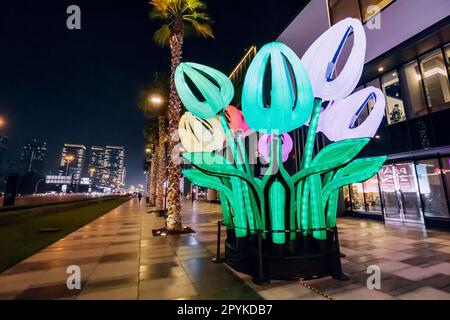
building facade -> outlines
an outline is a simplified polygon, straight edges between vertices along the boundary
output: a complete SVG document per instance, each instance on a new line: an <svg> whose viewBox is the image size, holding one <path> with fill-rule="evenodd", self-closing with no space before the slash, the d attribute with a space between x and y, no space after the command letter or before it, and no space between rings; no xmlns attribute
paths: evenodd
<svg viewBox="0 0 450 320"><path fill-rule="evenodd" d="M29 173L34 173L38 175L43 175L45 168L45 161L47 153L47 146L46 142L34 139L22 147L20 154L20 170L22 175Z"/></svg>
<svg viewBox="0 0 450 320"><path fill-rule="evenodd" d="M363 151L361 156L388 155L388 161L379 173L367 181L343 188L343 202L347 214L410 224L450 227L450 77L450 0L411 1L407 0L311 0L281 34L277 40L286 43L301 57L314 40L333 24L347 17L353 17L362 20L366 32L367 46L365 66L359 86L356 90L369 86L380 88L386 96L386 107L384 119L375 137ZM370 102L354 115L358 118L355 125L359 125L371 114ZM292 133L300 153L304 132L299 130ZM318 149L329 142L324 136L317 144Z"/></svg>
<svg viewBox="0 0 450 320"><path fill-rule="evenodd" d="M83 173L86 153L86 148L84 145L70 144L64 144L61 154L59 173L60 176L72 176L73 184L79 185L81 177Z"/></svg>
<svg viewBox="0 0 450 320"><path fill-rule="evenodd" d="M125 149L121 146L105 146L107 147L91 146L89 161L88 172L92 185L98 188L110 188L115 189L124 186L126 173L125 166Z"/></svg>
<svg viewBox="0 0 450 320"><path fill-rule="evenodd" d="M105 163L105 148L97 146L92 146L90 150L89 162L88 169L88 175L91 181L91 184L95 187L100 187L105 185L104 177L106 172Z"/></svg>
<svg viewBox="0 0 450 320"><path fill-rule="evenodd" d="M125 151L124 147L120 146L106 146L105 151L105 166L106 170L105 181L107 185L112 188L117 188L121 187L125 185Z"/></svg>

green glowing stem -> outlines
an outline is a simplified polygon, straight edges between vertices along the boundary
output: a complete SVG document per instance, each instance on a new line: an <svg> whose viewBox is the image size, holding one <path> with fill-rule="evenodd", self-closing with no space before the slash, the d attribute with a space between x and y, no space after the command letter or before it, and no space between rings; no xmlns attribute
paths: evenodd
<svg viewBox="0 0 450 320"><path fill-rule="evenodd" d="M244 203L242 199L243 190L242 189L242 183L238 178L232 177L231 180L233 195L233 200L232 205L234 217L234 222L236 237L240 238L247 236L247 218Z"/></svg>
<svg viewBox="0 0 450 320"><path fill-rule="evenodd" d="M271 185L269 190L269 194L270 200L269 199L270 207L271 225L272 231L281 231L285 230L285 217L284 215L286 203L285 204L286 197L285 190L282 184L278 181L274 181ZM272 234L272 239L273 243L278 244L284 244L286 240L285 239L285 232L276 232Z"/></svg>
<svg viewBox="0 0 450 320"><path fill-rule="evenodd" d="M221 204L222 212L224 219L224 223L226 227L231 229L233 228L233 224L230 211L229 203L226 196L223 193L219 192L219 197Z"/></svg>
<svg viewBox="0 0 450 320"><path fill-rule="evenodd" d="M248 185L244 182L239 180L234 183L233 191L235 199L236 211L242 211L242 214L248 218L248 222L251 229L255 230L256 228L263 230L265 227L263 205L264 207L264 201L261 197L261 193L257 195L261 204L261 215L259 216L257 208L254 208L250 199L250 191ZM232 133L225 115L223 111L219 115L220 122L224 130L237 168L244 173L248 180L253 182L252 184L256 187L253 176L252 177L248 162L248 158L245 151L242 140L238 133L238 141L241 145L241 149L239 154L238 145L235 140ZM241 225L243 225L243 217L239 216L238 219ZM247 170L244 170L243 163L244 163ZM244 159L243 161L240 156L240 152ZM239 188L237 185L239 182Z"/></svg>
<svg viewBox="0 0 450 320"><path fill-rule="evenodd" d="M307 178L307 182L304 187L302 199L302 215L303 217L301 222L304 226L306 223L306 216L311 210L311 226L314 228L325 228L325 217L322 203L321 182L320 175L314 175ZM312 160L312 156L314 151L314 144L321 110L322 100L317 97L315 100L308 130L307 138L305 146L305 152L302 158L301 169L308 168ZM322 239L326 239L326 233L323 231L315 231L313 234L315 238Z"/></svg>
<svg viewBox="0 0 450 320"><path fill-rule="evenodd" d="M255 207L250 199L251 195L247 183L243 182L244 200L247 213L250 230L253 235L255 232L256 228L261 229L261 224L260 219L257 207ZM239 150L240 159L244 164L246 173L252 177L253 177L251 169L249 163L248 157L243 139L240 131L236 131L236 138Z"/></svg>
<svg viewBox="0 0 450 320"><path fill-rule="evenodd" d="M322 100L319 98L315 98L314 103L313 110L311 116L308 130L307 139L305 145L305 151L302 160L300 168L303 169L308 167L312 160L312 156L314 149L314 144L321 110Z"/></svg>
<svg viewBox="0 0 450 320"><path fill-rule="evenodd" d="M332 228L336 226L336 215L338 202L339 192L340 191L336 190L334 191L333 191L328 200L327 217L326 221L327 225L327 227Z"/></svg>
<svg viewBox="0 0 450 320"><path fill-rule="evenodd" d="M261 183L265 194L268 189L270 197L269 201L272 230L285 230L286 228L284 220L286 211L288 211L290 219L289 224L290 230L295 230L295 202L293 197L294 193L294 186L291 178L283 166L282 157L282 146L280 136L273 134L272 136L269 167ZM286 191L291 195L287 209L286 207ZM290 237L293 241L297 235L294 231L290 233ZM281 241L281 236L276 236L277 241ZM288 190L285 189L283 182L287 185ZM285 239L284 233L282 238ZM284 211L280 211L282 207Z"/></svg>

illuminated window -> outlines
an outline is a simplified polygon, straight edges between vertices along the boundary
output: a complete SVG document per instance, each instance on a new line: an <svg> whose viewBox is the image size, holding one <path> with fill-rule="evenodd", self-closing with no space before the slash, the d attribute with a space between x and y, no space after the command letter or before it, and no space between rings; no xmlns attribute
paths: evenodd
<svg viewBox="0 0 450 320"><path fill-rule="evenodd" d="M394 70L382 76L381 80L382 82L382 88L384 93L386 97L386 109L388 124L392 124L406 120L405 110L403 101L398 73L396 70Z"/></svg>
<svg viewBox="0 0 450 320"><path fill-rule="evenodd" d="M448 203L450 207L450 157L448 157L442 159L442 171L443 177L446 183L446 191L448 199Z"/></svg>
<svg viewBox="0 0 450 320"><path fill-rule="evenodd" d="M393 2L395 0L360 0L361 10L361 12L363 16L363 20L366 21L373 17L383 9Z"/></svg>
<svg viewBox="0 0 450 320"><path fill-rule="evenodd" d="M418 62L414 61L404 66L401 70L401 75L402 83L404 84L405 92L404 100L405 100L407 108L408 117L411 118L422 116L427 114L427 108L425 96L423 88L422 78L420 74Z"/></svg>
<svg viewBox="0 0 450 320"><path fill-rule="evenodd" d="M361 20L361 13L359 4L359 0L329 0L329 7L330 13L331 23L334 24L348 17L352 17Z"/></svg>
<svg viewBox="0 0 450 320"><path fill-rule="evenodd" d="M430 217L440 217L449 218L445 196L439 163L437 159L428 159L424 160L418 161L416 167L420 192L425 216Z"/></svg>
<svg viewBox="0 0 450 320"><path fill-rule="evenodd" d="M361 183L358 183L350 185L351 198L353 211L357 211L364 212L365 210L364 195L363 188L363 184Z"/></svg>
<svg viewBox="0 0 450 320"><path fill-rule="evenodd" d="M420 60L420 64L422 71L423 82L424 82L426 92L426 96L430 108L434 111L441 110L450 107L450 86L447 69L441 49L440 48L424 56Z"/></svg>
<svg viewBox="0 0 450 320"><path fill-rule="evenodd" d="M382 209L381 206L381 200L379 190L379 184L378 177L376 174L375 176L371 178L364 182L363 183L364 195L366 207L367 212L381 214Z"/></svg>
<svg viewBox="0 0 450 320"><path fill-rule="evenodd" d="M365 22L377 14L382 10L396 0L329 0L329 4L330 18L332 24L334 24L345 18L350 17L356 18L364 22Z"/></svg>
<svg viewBox="0 0 450 320"><path fill-rule="evenodd" d="M349 189L349 186L344 186L342 190L343 190L344 206L345 210L351 210L351 201Z"/></svg>

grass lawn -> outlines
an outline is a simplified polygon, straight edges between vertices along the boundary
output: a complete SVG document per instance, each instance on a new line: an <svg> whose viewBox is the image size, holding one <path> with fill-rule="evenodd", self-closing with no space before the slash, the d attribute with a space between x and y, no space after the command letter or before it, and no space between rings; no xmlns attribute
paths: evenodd
<svg viewBox="0 0 450 320"><path fill-rule="evenodd" d="M62 206L60 210L52 210L48 212L34 213L29 210L18 211L13 214L19 218L10 219L6 222L2 222L0 212L0 272L12 266L70 233L76 230L106 213L128 200L128 198L112 198L97 202L81 205L79 204ZM53 232L39 232L46 229L53 229Z"/></svg>

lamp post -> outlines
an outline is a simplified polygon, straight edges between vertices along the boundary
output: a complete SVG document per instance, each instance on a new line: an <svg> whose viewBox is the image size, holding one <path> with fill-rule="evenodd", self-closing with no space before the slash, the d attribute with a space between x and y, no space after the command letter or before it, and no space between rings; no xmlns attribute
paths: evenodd
<svg viewBox="0 0 450 320"><path fill-rule="evenodd" d="M39 185L41 182L47 180L45 179L39 179L36 184L34 193L36 196Z"/></svg>
<svg viewBox="0 0 450 320"><path fill-rule="evenodd" d="M65 159L66 165L65 176L69 175L68 174L68 170L70 162L74 160L74 156L70 155L66 155L64 159Z"/></svg>
<svg viewBox="0 0 450 320"><path fill-rule="evenodd" d="M71 155L65 157L66 167L65 175L67 176L68 172L68 169L70 162L74 160L74 157Z"/></svg>

